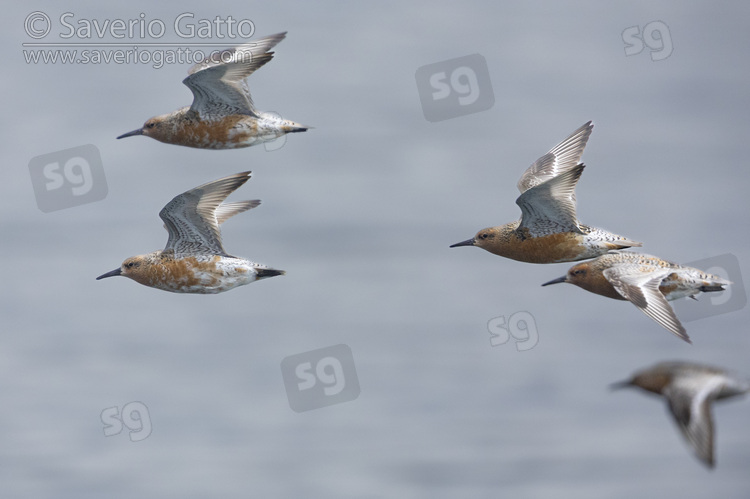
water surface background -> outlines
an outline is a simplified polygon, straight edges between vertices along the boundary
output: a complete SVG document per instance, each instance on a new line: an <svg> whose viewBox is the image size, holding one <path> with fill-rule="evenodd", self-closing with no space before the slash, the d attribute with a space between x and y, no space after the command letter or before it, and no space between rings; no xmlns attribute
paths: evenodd
<svg viewBox="0 0 750 499"><path fill-rule="evenodd" d="M610 393L607 385L662 359L691 359L750 373L749 307L685 323L695 345L683 343L623 301L608 300L568 285L540 288L541 283L564 274L569 264L533 265L503 259L475 248L447 248L481 229L518 218L516 182L526 167L588 119L595 122L577 192L579 219L644 242L643 251L681 263L732 254L750 277L748 205L748 64L750 7L740 2L631 2L614 5L594 2L512 2L307 4L186 1L167 7L136 1L115 7L73 2L7 7L2 33L5 49L2 209L2 290L0 294L0 478L6 497L64 498L347 497L522 497L629 498L642 496L747 498L750 491L750 437L747 399L716 406L718 468L710 472L691 456L659 399L635 392ZM114 140L151 117L191 103L191 92L180 83L190 64L27 64L23 58L24 20L34 9L46 12L56 25L47 40L60 42L60 14L73 12L71 20L162 19L170 31L161 41L180 42L170 27L179 14L253 20L257 36L289 31L274 59L248 80L257 106L316 128L290 136L282 148L206 151L166 145L143 137ZM223 225L226 250L286 270L288 274L215 296L178 295L152 290L125 279L93 280L129 256L162 248L167 238L157 212L174 196L201 183L248 169L254 177L229 200L262 199L263 205ZM100 151L109 190L104 200L45 214L38 209L27 165L33 157L90 143ZM298 414L290 409L280 367L284 357L343 343L351 348L362 393L354 400ZM414 75L421 66L478 53L486 59L495 101L489 110L437 122L425 120ZM105 438L101 412L137 401L146 405L152 432L134 443L127 431ZM535 347L520 352L514 340L492 347L487 322L525 311L533 316L539 339ZM659 50L626 56L623 30L663 21L673 52L662 60Z"/></svg>

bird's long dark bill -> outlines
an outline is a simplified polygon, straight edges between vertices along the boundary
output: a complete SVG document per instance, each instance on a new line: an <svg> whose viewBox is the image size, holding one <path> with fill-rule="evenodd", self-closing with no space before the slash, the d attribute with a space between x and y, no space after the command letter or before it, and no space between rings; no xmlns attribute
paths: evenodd
<svg viewBox="0 0 750 499"><path fill-rule="evenodd" d="M556 278L541 285L544 286L545 286L553 284L566 282L566 276L561 276L563 277Z"/></svg>
<svg viewBox="0 0 750 499"><path fill-rule="evenodd" d="M471 246L475 245L475 241L474 238L457 243L456 243L450 246L451 248L455 247L464 246Z"/></svg>
<svg viewBox="0 0 750 499"><path fill-rule="evenodd" d="M119 136L116 138L119 139L137 135L142 135L143 133L143 129L138 129L126 133Z"/></svg>
<svg viewBox="0 0 750 499"><path fill-rule="evenodd" d="M100 276L95 279L98 280L109 277L122 275L121 274L121 267L101 275Z"/></svg>

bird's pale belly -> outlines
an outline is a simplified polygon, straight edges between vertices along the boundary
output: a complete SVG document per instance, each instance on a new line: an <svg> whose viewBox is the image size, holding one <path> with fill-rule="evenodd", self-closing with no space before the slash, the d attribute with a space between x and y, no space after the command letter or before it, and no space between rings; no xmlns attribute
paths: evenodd
<svg viewBox="0 0 750 499"><path fill-rule="evenodd" d="M208 260L187 257L168 260L159 265L155 265L151 268L146 281L140 283L170 292L183 293L214 294L229 290L235 287L246 284L255 280L255 274L244 265L228 261L218 256L215 256Z"/></svg>

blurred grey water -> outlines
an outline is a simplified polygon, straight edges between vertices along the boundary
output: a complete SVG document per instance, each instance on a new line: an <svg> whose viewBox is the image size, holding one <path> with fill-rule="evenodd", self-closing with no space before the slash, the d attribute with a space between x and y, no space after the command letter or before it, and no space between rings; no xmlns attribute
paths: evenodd
<svg viewBox="0 0 750 499"><path fill-rule="evenodd" d="M140 1L109 8L75 3L9 7L3 22L6 57L3 188L0 380L0 480L6 497L592 497L748 497L750 442L746 399L716 406L718 469L708 472L689 453L660 400L634 392L610 393L608 384L661 359L688 359L725 366L750 375L747 308L684 323L695 344L685 345L628 304L589 294L572 286L540 287L541 283L563 274L569 265L530 265L503 259L474 248L447 248L486 227L518 217L516 181L529 164L590 118L596 125L582 160L588 165L577 190L580 220L644 241L643 251L682 263L732 254L749 277L746 158L748 7L741 3L634 2L612 6L593 2L418 4L198 4L154 7ZM189 104L191 93L180 83L189 65L107 64L25 64L22 54L24 20L36 8L55 20L68 10L78 19L164 19L167 25L185 11L200 19L230 16L254 21L257 36L289 30L274 59L248 80L257 106L316 128L290 137L279 150L202 151L166 145L142 137L114 140L152 116ZM93 280L129 256L162 248L166 239L157 213L173 196L202 183L250 168L254 177L229 199L262 199L263 205L223 225L227 251L287 270L288 274L215 296L184 296L155 291L124 279ZM100 151L109 191L103 200L44 214L37 206L28 166L33 157L91 143ZM291 410L280 369L283 358L338 344L350 346L361 392L354 400L300 413ZM425 119L416 80L417 68L472 54L485 57L495 99L490 109L433 123ZM520 352L515 338L492 347L488 322L526 311L533 316L539 343ZM668 58L652 60L650 49L627 57L623 31L663 21L673 50ZM108 437L101 411L118 410L138 401L149 411ZM139 440L138 424L149 425L146 438Z"/></svg>

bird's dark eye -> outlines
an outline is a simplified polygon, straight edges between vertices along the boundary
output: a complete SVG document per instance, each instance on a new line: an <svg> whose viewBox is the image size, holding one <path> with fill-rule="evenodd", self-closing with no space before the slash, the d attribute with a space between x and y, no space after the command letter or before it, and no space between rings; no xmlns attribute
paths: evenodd
<svg viewBox="0 0 750 499"><path fill-rule="evenodd" d="M155 123L153 122L149 123L147 123L146 128L153 128L155 125Z"/></svg>
<svg viewBox="0 0 750 499"><path fill-rule="evenodd" d="M580 275L585 273L585 271L581 269L577 270L576 270L572 273L575 275Z"/></svg>
<svg viewBox="0 0 750 499"><path fill-rule="evenodd" d="M489 235L487 234L489 233L484 233L480 235L480 238L483 239L487 239Z"/></svg>
<svg viewBox="0 0 750 499"><path fill-rule="evenodd" d="M126 269L127 268L132 268L138 265L137 264L136 262L129 262L125 264Z"/></svg>

